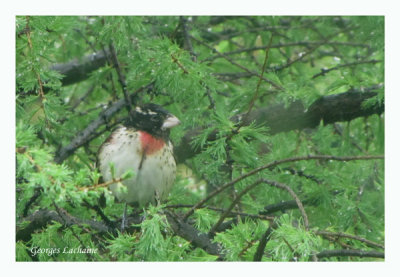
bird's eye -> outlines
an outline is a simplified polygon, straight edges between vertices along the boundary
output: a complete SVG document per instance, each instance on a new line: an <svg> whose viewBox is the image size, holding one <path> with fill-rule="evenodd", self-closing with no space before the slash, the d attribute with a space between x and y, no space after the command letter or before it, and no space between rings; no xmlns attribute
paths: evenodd
<svg viewBox="0 0 400 277"><path fill-rule="evenodd" d="M153 114L150 118L151 121L156 122L157 121L157 117L154 115Z"/></svg>

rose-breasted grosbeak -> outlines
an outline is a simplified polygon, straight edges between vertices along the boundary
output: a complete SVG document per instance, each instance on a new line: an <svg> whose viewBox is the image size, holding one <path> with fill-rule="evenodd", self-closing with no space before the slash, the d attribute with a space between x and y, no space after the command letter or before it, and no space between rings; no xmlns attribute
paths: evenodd
<svg viewBox="0 0 400 277"><path fill-rule="evenodd" d="M114 167L115 178L119 177L129 170L134 171L134 176L119 183L110 184L109 188L118 200L135 205L144 206L149 203L155 203L166 198L170 190L175 179L176 171L176 165L173 153L173 146L169 139L169 130L180 123L177 117L156 104L145 104L134 109L130 120L122 126L117 127L99 149L98 156L98 167L103 177L104 181L109 181L113 178L110 164L112 163ZM121 189L122 184L127 189Z"/></svg>

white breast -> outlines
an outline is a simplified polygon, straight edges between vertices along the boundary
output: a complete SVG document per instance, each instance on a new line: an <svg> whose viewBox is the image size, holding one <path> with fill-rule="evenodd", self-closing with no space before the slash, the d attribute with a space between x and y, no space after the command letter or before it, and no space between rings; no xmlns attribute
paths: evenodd
<svg viewBox="0 0 400 277"><path fill-rule="evenodd" d="M114 164L116 178L121 177L127 170L132 170L135 175L131 178L125 180L121 183L127 187L125 191L120 189L121 184L115 183L109 186L114 195L120 200L131 204L136 203L143 206L150 202L154 204L156 199L162 200L167 197L175 178L176 165L172 154L173 148L170 142L163 148L157 152L144 157L139 143L138 134L134 129L129 129L121 127L114 132L112 137L107 142L103 144L99 152L99 159L103 162L98 166L105 182L112 180L110 168L110 163ZM142 157L143 159L140 170L139 167ZM166 151L163 156L161 151Z"/></svg>

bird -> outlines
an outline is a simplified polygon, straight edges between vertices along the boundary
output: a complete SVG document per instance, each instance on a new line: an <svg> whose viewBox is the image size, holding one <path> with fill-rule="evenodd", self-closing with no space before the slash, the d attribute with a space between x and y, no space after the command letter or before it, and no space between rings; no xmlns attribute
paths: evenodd
<svg viewBox="0 0 400 277"><path fill-rule="evenodd" d="M125 229L126 214L127 204L137 207L144 207L151 203L155 205L166 199L170 191L175 180L176 172L176 164L173 152L173 145L169 138L170 129L180 124L180 120L174 115L159 105L152 103L136 106L131 112L131 116L122 124L116 127L100 147L97 156L97 165L104 181L111 182L128 171L133 171L133 177L125 179L120 182L112 183L109 188L114 196L121 202L126 202L121 229Z"/></svg>

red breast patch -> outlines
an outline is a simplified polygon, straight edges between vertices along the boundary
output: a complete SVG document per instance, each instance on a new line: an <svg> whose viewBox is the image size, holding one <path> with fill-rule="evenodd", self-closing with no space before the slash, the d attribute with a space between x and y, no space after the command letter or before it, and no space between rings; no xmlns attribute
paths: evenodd
<svg viewBox="0 0 400 277"><path fill-rule="evenodd" d="M146 155L150 155L156 152L162 148L165 144L164 140L160 139L158 139L154 137L148 133L143 131L140 131L140 139L142 147L143 150L144 148L144 152Z"/></svg>

